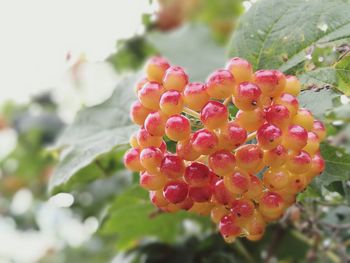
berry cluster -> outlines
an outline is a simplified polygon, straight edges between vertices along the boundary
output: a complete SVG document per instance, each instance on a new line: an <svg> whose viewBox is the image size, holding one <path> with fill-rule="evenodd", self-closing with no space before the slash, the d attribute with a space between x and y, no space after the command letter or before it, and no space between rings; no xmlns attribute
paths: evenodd
<svg viewBox="0 0 350 263"><path fill-rule="evenodd" d="M320 121L315 120L311 112L304 108L300 108L296 96L300 93L301 84L295 76L287 76L276 70L261 70L254 72L250 63L240 58L232 58L224 69L217 70L210 75L205 83L189 83L188 77L183 68L170 65L164 58L154 57L149 60L146 66L146 78L139 82L136 87L138 101L133 103L130 113L132 121L140 126L140 131L131 136L130 143L133 148L125 154L124 161L127 168L140 173L140 185L150 192L150 201L162 211L173 212L183 209L202 215L210 215L213 222L217 224L223 237L228 242L232 242L236 237L244 236L250 240L258 240L264 235L266 222L277 220L289 206L295 202L296 194L303 190L312 179L324 170L324 161L319 151L319 145L326 135L325 127ZM165 140L176 142L176 152L168 152ZM238 110L236 116L230 116L228 107L232 103Z"/></svg>

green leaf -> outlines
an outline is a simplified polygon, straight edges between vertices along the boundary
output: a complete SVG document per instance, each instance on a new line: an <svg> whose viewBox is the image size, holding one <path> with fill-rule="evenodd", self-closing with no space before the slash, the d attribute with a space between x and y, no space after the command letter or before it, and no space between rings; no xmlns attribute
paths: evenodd
<svg viewBox="0 0 350 263"><path fill-rule="evenodd" d="M343 149L326 144L321 144L321 153L326 162L326 166L325 170L317 179L318 183L324 186L326 186L333 182L338 181L345 181L350 180L350 154L346 153Z"/></svg>
<svg viewBox="0 0 350 263"><path fill-rule="evenodd" d="M260 0L252 6L246 14L241 17L239 25L233 34L229 49L229 56L239 56L249 60L253 65L255 69L268 68L275 68L285 72L293 68L300 63L306 60L307 51L315 45L324 45L350 37L350 2L347 0L335 0L331 1L327 0Z"/></svg>
<svg viewBox="0 0 350 263"><path fill-rule="evenodd" d="M204 81L209 74L216 69L224 67L224 64L226 59L225 50L215 43L209 31L206 27L195 24L189 24L175 31L168 33L154 33L149 35L148 39L156 48L160 53L162 55L171 61L171 63L184 67L189 76L192 81Z"/></svg>
<svg viewBox="0 0 350 263"><path fill-rule="evenodd" d="M83 168L87 166L101 155L109 152L116 147L124 147L128 142L130 134L136 130L136 126L131 123L128 112L131 103L134 99L133 88L138 76L136 75L124 79L119 82L114 92L110 98L101 104L96 106L83 109L77 115L74 121L63 133L57 141L56 147L63 149L61 153L60 160L49 183L49 190L51 191L56 187L66 183L78 172Z"/></svg>

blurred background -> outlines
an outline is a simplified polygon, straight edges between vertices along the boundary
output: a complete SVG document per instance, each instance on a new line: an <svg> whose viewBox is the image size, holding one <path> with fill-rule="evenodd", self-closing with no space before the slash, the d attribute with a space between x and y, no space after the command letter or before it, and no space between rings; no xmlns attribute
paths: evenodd
<svg viewBox="0 0 350 263"><path fill-rule="evenodd" d="M48 192L48 181L59 158L53 146L57 138L67 125L71 124L80 109L100 104L111 96L116 84L123 76L140 69L147 58L162 51L162 42L168 33L181 42L173 42L174 57L187 40L182 36L194 32L190 41L197 38L212 50L222 58L238 18L253 6L257 1L223 0L218 1L204 0L59 0L12 0L0 2L0 165L0 263L25 262L55 263L69 262L258 262L249 254L270 257L269 238L282 231L280 225L273 225L264 240L258 245L244 244L226 245L205 219L185 218L182 214L148 225L140 219L140 229L126 231L128 218L117 214L113 221L105 217L112 206L120 206L123 196L118 194L127 189L132 196L145 195L134 188L132 176L122 168L121 157L124 152L112 153L100 159L98 165L99 180L92 180L96 175L95 167L84 170L86 182L72 181L70 185L51 196ZM283 262L299 262L303 258L315 258L315 250L309 241L288 232L285 239L277 242L285 243L275 256ZM344 204L344 198L338 194L337 186L322 193L324 206L318 208L320 213L328 214L328 222L337 222L339 212L342 222L350 219L350 208ZM332 228L328 228L321 239L325 246L348 242L338 250L332 250L326 262L340 262L336 258L345 258L349 250L349 226L341 235L331 236ZM295 206L285 224L290 220L300 228L304 227L299 208ZM336 136L337 141L349 136L346 130L339 129L343 136ZM333 54L320 52L315 55L331 59ZM340 104L348 104L348 97L342 95ZM143 236L148 236L147 242L139 241ZM177 228L181 221L181 231ZM317 65L324 62L316 60ZM218 64L213 60L214 67Z"/></svg>

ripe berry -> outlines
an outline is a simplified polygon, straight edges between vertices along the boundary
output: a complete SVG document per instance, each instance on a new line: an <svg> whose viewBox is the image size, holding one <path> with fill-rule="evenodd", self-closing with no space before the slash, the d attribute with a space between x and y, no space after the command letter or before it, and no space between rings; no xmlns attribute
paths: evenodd
<svg viewBox="0 0 350 263"><path fill-rule="evenodd" d="M141 79L139 82L138 81L135 87L135 92L137 96L139 90L148 82L148 79L146 78Z"/></svg>
<svg viewBox="0 0 350 263"><path fill-rule="evenodd" d="M254 241L259 239L258 237L264 234L266 224L261 214L256 210L254 210L253 214L247 221L244 225L244 227L247 231L249 234L249 236L247 238L250 240L254 240ZM250 235L250 239L249 237Z"/></svg>
<svg viewBox="0 0 350 263"><path fill-rule="evenodd" d="M167 181L166 177L162 175L158 174L152 174L146 171L147 172L144 172L140 173L140 178L139 182L141 187L147 190L152 191L158 190L163 188Z"/></svg>
<svg viewBox="0 0 350 263"><path fill-rule="evenodd" d="M234 103L237 108L244 111L250 111L256 109L259 105L260 98L262 93L259 87L253 83L247 82L243 82L238 85L234 99Z"/></svg>
<svg viewBox="0 0 350 263"><path fill-rule="evenodd" d="M226 70L217 70L211 74L208 78L206 82L207 87L207 91L210 97L214 99L223 99L227 98L233 94L235 85L235 80L233 76L230 71Z"/></svg>
<svg viewBox="0 0 350 263"><path fill-rule="evenodd" d="M259 203L259 211L263 216L266 219L271 220L275 220L279 218L282 215L284 206L284 201L282 197L282 196L275 192L266 192L262 197Z"/></svg>
<svg viewBox="0 0 350 263"><path fill-rule="evenodd" d="M179 181L174 181L168 182L165 186L163 190L164 197L171 203L175 204L180 203L184 201L188 195L188 186L185 182L178 180Z"/></svg>
<svg viewBox="0 0 350 263"><path fill-rule="evenodd" d="M142 105L139 101L135 101L131 106L130 113L130 117L132 121L136 124L141 126L143 125L146 118L151 112L152 111L148 109Z"/></svg>
<svg viewBox="0 0 350 263"><path fill-rule="evenodd" d="M257 138L258 144L261 148L265 150L269 150L274 148L278 146L282 139L282 132L279 128L272 124L267 124L262 125L259 129L258 129L256 137Z"/></svg>
<svg viewBox="0 0 350 263"><path fill-rule="evenodd" d="M289 153L288 160L287 158L286 166L289 171L293 173L305 173L310 168L311 162L311 158L309 154L307 152L303 151L298 151L300 152L293 152Z"/></svg>
<svg viewBox="0 0 350 263"><path fill-rule="evenodd" d="M191 143L190 144L190 139L185 139L187 140L179 141L177 143L176 148L176 152L179 157L185 160L189 161L193 161L199 158L201 154L194 150L194 149Z"/></svg>
<svg viewBox="0 0 350 263"><path fill-rule="evenodd" d="M140 161L142 165L147 171L152 172L157 172L159 167L161 163L163 158L163 154L159 148L153 147L147 147L142 150L140 154Z"/></svg>
<svg viewBox="0 0 350 263"><path fill-rule="evenodd" d="M164 129L165 129L165 125L167 120L167 116L163 113L159 111L157 111L149 114L145 120L144 126L148 133L152 135L153 136L163 136L165 132Z"/></svg>
<svg viewBox="0 0 350 263"><path fill-rule="evenodd" d="M233 57L226 65L226 69L230 71L234 77L237 83L240 83L246 81L251 81L252 79L253 73L253 69L250 63L247 61L243 59L238 57Z"/></svg>
<svg viewBox="0 0 350 263"><path fill-rule="evenodd" d="M167 60L161 57L156 56L149 59L146 65L146 69L147 79L151 81L154 81L160 83L162 82L162 79L165 73L165 72L169 67L170 66Z"/></svg>
<svg viewBox="0 0 350 263"><path fill-rule="evenodd" d="M240 235L241 231L241 229L236 222L234 215L230 214L223 216L219 224L219 230L221 234L225 237L236 237Z"/></svg>
<svg viewBox="0 0 350 263"><path fill-rule="evenodd" d="M280 71L276 70L260 70L254 73L254 81L260 88L263 94L267 96L274 97L280 95L283 91L285 87L286 83L286 77Z"/></svg>
<svg viewBox="0 0 350 263"><path fill-rule="evenodd" d="M195 83L189 83L185 88L183 97L184 99L185 104L191 109L197 111L201 110L203 107L208 101L210 97L209 96L207 92L207 86L203 84L198 82L193 82Z"/></svg>
<svg viewBox="0 0 350 263"><path fill-rule="evenodd" d="M314 119L311 112L309 110L302 108L300 108L295 116L294 115L293 122L295 124L303 127L308 131L312 131L314 120Z"/></svg>
<svg viewBox="0 0 350 263"><path fill-rule="evenodd" d="M163 85L166 90L178 90L176 91L182 92L187 84L188 84L188 77L187 75L181 67L175 66L171 66L166 70L165 75L163 78Z"/></svg>
<svg viewBox="0 0 350 263"><path fill-rule="evenodd" d="M160 99L160 108L163 113L168 115L172 115L179 114L182 112L184 102L181 93L175 90L171 90L164 92Z"/></svg>
<svg viewBox="0 0 350 263"><path fill-rule="evenodd" d="M223 216L227 215L229 212L226 208L225 206L221 205L217 205L212 208L210 216L211 216L211 220L216 224L218 224Z"/></svg>
<svg viewBox="0 0 350 263"><path fill-rule="evenodd" d="M152 136L152 135L148 133L146 129L143 128L139 130L139 131L137 134L137 141L140 146L140 147L144 148L153 146L154 147L160 147L162 143L162 137L156 136Z"/></svg>
<svg viewBox="0 0 350 263"><path fill-rule="evenodd" d="M309 169L306 173L305 176L306 176L311 179L314 177L319 175L324 171L325 167L325 162L321 155L319 153L314 155L311 161L311 165Z"/></svg>
<svg viewBox="0 0 350 263"><path fill-rule="evenodd" d="M209 185L206 186L198 187L190 187L189 190L189 196L193 201L198 202L206 202L210 201L212 194L213 188Z"/></svg>
<svg viewBox="0 0 350 263"><path fill-rule="evenodd" d="M176 204L179 208L183 210L188 211L192 208L194 204L194 200L193 200L189 197L188 196L185 200L180 203Z"/></svg>
<svg viewBox="0 0 350 263"><path fill-rule="evenodd" d="M141 89L138 93L138 97L141 103L147 108L151 110L158 110L159 108L159 103L161 96L164 92L164 89L161 84L160 84L156 82L147 82Z"/></svg>
<svg viewBox="0 0 350 263"><path fill-rule="evenodd" d="M239 171L237 171L233 173L224 177L224 184L227 189L232 193L238 195L243 193L247 191L249 187L250 180L248 175L246 173Z"/></svg>
<svg viewBox="0 0 350 263"><path fill-rule="evenodd" d="M196 131L191 139L192 147L193 145L194 150L203 155L208 155L212 153L217 149L218 143L218 139L215 133L205 129L201 129L201 130Z"/></svg>
<svg viewBox="0 0 350 263"><path fill-rule="evenodd" d="M298 96L300 92L301 88L301 84L299 80L298 80L296 76L289 75L287 76L286 77L286 81L285 92L291 94L295 96Z"/></svg>
<svg viewBox="0 0 350 263"><path fill-rule="evenodd" d="M289 111L287 107L282 105L276 104L269 106L266 110L266 118L267 122L268 122L275 125L281 129L283 129L289 126L291 119Z"/></svg>
<svg viewBox="0 0 350 263"><path fill-rule="evenodd" d="M263 184L259 178L257 176L253 175L249 175L249 186L247 191L243 193L243 196L246 198L251 199L256 201L259 200L263 193Z"/></svg>
<svg viewBox="0 0 350 263"><path fill-rule="evenodd" d="M213 172L221 176L224 176L232 173L235 169L235 158L233 154L229 151L225 150L220 150L210 155L208 159L209 165Z"/></svg>
<svg viewBox="0 0 350 263"><path fill-rule="evenodd" d="M264 152L263 163L267 166L273 167L277 167L281 166L286 162L288 157L288 153L286 149L283 145L278 145L278 146L272 149L268 150Z"/></svg>
<svg viewBox="0 0 350 263"><path fill-rule="evenodd" d="M266 187L273 191L275 190L282 189L286 187L288 187L289 181L289 176L290 178L289 172L286 168L282 167L277 167L279 168L270 168L266 170L263 176L263 182Z"/></svg>
<svg viewBox="0 0 350 263"><path fill-rule="evenodd" d="M218 137L219 141L219 144L218 149L225 149L231 151L235 148L239 147L241 145L246 141L247 137L247 133L245 129L239 126L236 122L232 121L229 122L229 123L220 129L220 132Z"/></svg>
<svg viewBox="0 0 350 263"><path fill-rule="evenodd" d="M257 130L265 121L265 115L263 111L263 110L259 109L259 108L252 111L243 111L239 110L236 115L236 120L237 124L249 132L252 132Z"/></svg>
<svg viewBox="0 0 350 263"><path fill-rule="evenodd" d="M166 134L171 140L176 141L184 140L189 138L191 131L191 125L189 119L182 115L172 115L167 121L165 125L165 132Z"/></svg>
<svg viewBox="0 0 350 263"><path fill-rule="evenodd" d="M218 180L214 185L213 195L215 202L216 202L222 205L228 205L232 203L235 200L233 195L232 194L225 185L224 180L222 179L220 180ZM226 178L228 177L223 177Z"/></svg>
<svg viewBox="0 0 350 263"><path fill-rule="evenodd" d="M192 162L185 170L184 178L187 183L192 186L201 187L208 185L210 182L210 173L209 168L205 165L201 163L197 162Z"/></svg>
<svg viewBox="0 0 350 263"><path fill-rule="evenodd" d="M317 134L317 135L319 138L320 142L324 140L326 136L326 129L323 123L317 120L314 120L313 125L313 129L312 131Z"/></svg>
<svg viewBox="0 0 350 263"><path fill-rule="evenodd" d="M260 167L262 163L263 157L263 151L256 145L252 144L248 144L242 146L237 150L235 155L236 159L236 163L238 167L246 171L251 172L256 172L256 169Z"/></svg>
<svg viewBox="0 0 350 263"><path fill-rule="evenodd" d="M213 206L214 205L210 202L195 202L189 211L190 212L200 215L204 216L209 214Z"/></svg>
<svg viewBox="0 0 350 263"><path fill-rule="evenodd" d="M248 199L247 199L241 198L243 199L238 199L232 202L231 207L231 213L237 217L238 218L246 218L252 216L254 212L255 208L254 203Z"/></svg>
<svg viewBox="0 0 350 263"><path fill-rule="evenodd" d="M286 132L283 137L284 137L283 140L282 144L287 148L292 150L297 151L305 147L307 143L308 134L306 130L301 126L297 125L291 125Z"/></svg>
<svg viewBox="0 0 350 263"><path fill-rule="evenodd" d="M165 206L170 203L166 200L163 194L163 192L162 190L159 190L155 191L150 191L150 199L153 204L157 207L160 208Z"/></svg>
<svg viewBox="0 0 350 263"><path fill-rule="evenodd" d="M144 167L141 165L140 158L141 149L137 148L131 148L125 153L124 158L124 164L129 170L134 171L140 171L144 170Z"/></svg>
<svg viewBox="0 0 350 263"><path fill-rule="evenodd" d="M183 176L185 171L185 166L183 161L179 156L171 154L166 154L168 155L165 155L160 165L160 172L165 176L170 179L175 179L179 178Z"/></svg>
<svg viewBox="0 0 350 263"><path fill-rule="evenodd" d="M228 119L228 111L226 106L219 102L215 101L209 101L202 109L200 115L200 119L206 128L211 130L222 127L223 126L227 123Z"/></svg>
<svg viewBox="0 0 350 263"><path fill-rule="evenodd" d="M312 156L317 152L319 151L319 147L320 141L316 133L312 132L308 132L308 137L306 146L302 149L311 155Z"/></svg>
<svg viewBox="0 0 350 263"><path fill-rule="evenodd" d="M299 107L299 103L297 99L297 98L292 95L287 93L283 93L280 97L276 97L274 100L274 104L282 105L286 107L287 107L291 117L295 115L297 112Z"/></svg>

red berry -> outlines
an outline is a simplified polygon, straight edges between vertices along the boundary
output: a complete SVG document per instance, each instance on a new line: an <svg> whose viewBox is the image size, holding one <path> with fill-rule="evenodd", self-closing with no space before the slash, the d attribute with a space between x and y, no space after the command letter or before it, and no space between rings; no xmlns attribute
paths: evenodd
<svg viewBox="0 0 350 263"><path fill-rule="evenodd" d="M208 185L207 186L197 187L190 187L189 190L189 196L193 201L198 202L206 202L210 201L212 194L212 187Z"/></svg>
<svg viewBox="0 0 350 263"><path fill-rule="evenodd" d="M263 158L263 151L256 145L252 144L248 144L240 147L236 152L236 162L237 166L246 171L251 172L256 172L256 168L257 169L261 166Z"/></svg>
<svg viewBox="0 0 350 263"><path fill-rule="evenodd" d="M229 123L220 129L219 140L219 144L218 148L221 149L225 149L231 151L235 148L239 147L241 145L246 141L247 137L247 131L243 128L239 126L236 122L232 121L229 122Z"/></svg>
<svg viewBox="0 0 350 263"><path fill-rule="evenodd" d="M246 218L252 215L253 215L255 207L253 202L247 199L240 199L233 201L233 203L231 205L231 213L237 217L244 217Z"/></svg>
<svg viewBox="0 0 350 263"><path fill-rule="evenodd" d="M184 94L184 101L187 106L191 109L197 111L201 110L203 106L207 103L210 97L209 96L207 92L207 86L203 84L198 82L193 82L195 83L190 83L185 87Z"/></svg>
<svg viewBox="0 0 350 263"><path fill-rule="evenodd" d="M291 117L295 115L299 107L299 103L297 99L297 98L292 95L287 93L283 93L280 97L276 97L274 100L274 103L277 104L282 105L288 108L289 112Z"/></svg>
<svg viewBox="0 0 350 263"><path fill-rule="evenodd" d="M322 141L325 139L326 135L326 129L324 125L321 121L315 120L314 119L313 126L313 132L315 132L318 136L321 142Z"/></svg>
<svg viewBox="0 0 350 263"><path fill-rule="evenodd" d="M307 143L308 134L306 130L302 127L298 125L290 125L283 139L283 145L287 148L292 150L297 151L305 147Z"/></svg>
<svg viewBox="0 0 350 263"><path fill-rule="evenodd" d="M234 196L233 195L227 188L224 183L224 180L222 179L220 180L218 180L214 185L213 192L214 200L218 203L223 205L227 205L231 204L234 200ZM226 178L225 176L224 178Z"/></svg>
<svg viewBox="0 0 350 263"><path fill-rule="evenodd" d="M266 110L266 118L267 122L268 122L275 125L280 128L283 129L288 126L289 126L291 119L289 111L287 107L282 105L276 104L269 106Z"/></svg>
<svg viewBox="0 0 350 263"><path fill-rule="evenodd" d="M217 149L218 143L218 139L214 132L204 129L200 129L202 130L199 130L194 133L190 143L192 143L194 150L203 155L208 155L212 153Z"/></svg>
<svg viewBox="0 0 350 263"><path fill-rule="evenodd" d="M167 120L167 116L163 113L159 111L155 112L153 112L149 114L145 120L145 121L144 125L147 132L153 136L163 136L165 132L164 133L165 125Z"/></svg>
<svg viewBox="0 0 350 263"><path fill-rule="evenodd" d="M265 150L269 150L275 148L281 142L282 138L282 131L277 127L271 124L266 123L258 129L256 137L258 142L259 146Z"/></svg>
<svg viewBox="0 0 350 263"><path fill-rule="evenodd" d="M288 153L286 148L282 145L278 145L277 147L266 151L264 153L263 161L266 166L275 167L277 167L283 165L286 161L288 157Z"/></svg>
<svg viewBox="0 0 350 263"><path fill-rule="evenodd" d="M171 66L166 70L165 75L163 79L163 85L166 90L176 90L180 92L182 92L187 84L188 84L188 77L187 75L181 67L177 66Z"/></svg>
<svg viewBox="0 0 350 263"><path fill-rule="evenodd" d="M285 87L286 81L286 77L280 71L276 70L260 70L254 73L254 81L260 88L263 94L267 96L274 97L280 95L283 91Z"/></svg>
<svg viewBox="0 0 350 263"><path fill-rule="evenodd" d="M235 106L241 110L247 111L251 111L255 109L259 106L259 101L262 93L259 87L253 83L247 82L244 82L240 83L236 91L236 93L234 98L234 102Z"/></svg>
<svg viewBox="0 0 350 263"><path fill-rule="evenodd" d="M210 173L209 168L205 165L201 163L197 162L192 162L187 168L186 166L184 177L185 180L189 185L198 187L202 187L210 183Z"/></svg>
<svg viewBox="0 0 350 263"><path fill-rule="evenodd" d="M141 89L138 93L138 97L141 103L147 108L153 110L158 110L159 108L159 102L162 95L164 91L164 89L161 84L160 84L156 82L147 82Z"/></svg>
<svg viewBox="0 0 350 263"><path fill-rule="evenodd" d="M306 152L305 151L302 151L298 152L291 152L289 155L289 157L286 163L286 166L289 171L293 173L302 173L307 172L310 167L311 163L311 159L310 155Z"/></svg>
<svg viewBox="0 0 350 263"><path fill-rule="evenodd" d="M181 181L172 181L168 183L167 183L164 188L163 191L164 197L171 203L175 204L180 203L184 201L188 195L188 186L185 182Z"/></svg>
<svg viewBox="0 0 350 263"><path fill-rule="evenodd" d="M143 125L146 118L151 112L152 111L148 109L142 105L139 101L135 101L131 106L130 113L130 117L132 121L136 124L141 126Z"/></svg>
<svg viewBox="0 0 350 263"><path fill-rule="evenodd" d="M220 220L219 227L220 233L225 237L235 237L241 234L241 229L236 222L236 221L235 217L231 214L221 217L223 218Z"/></svg>
<svg viewBox="0 0 350 263"><path fill-rule="evenodd" d="M200 114L200 118L205 127L211 130L222 127L223 126L227 123L228 119L228 111L226 106L219 102L215 101L209 101L202 109Z"/></svg>
<svg viewBox="0 0 350 263"><path fill-rule="evenodd" d="M157 172L163 158L163 154L159 148L153 147L147 147L142 150L140 154L140 161L142 165L147 171L152 172Z"/></svg>
<svg viewBox="0 0 350 263"><path fill-rule="evenodd" d="M224 183L226 188L232 193L237 195L241 194L245 192L249 189L249 185L250 181L249 177L246 173L238 171L224 177Z"/></svg>
<svg viewBox="0 0 350 263"><path fill-rule="evenodd" d="M191 143L190 144L190 139L185 139L187 140L179 141L177 142L176 151L177 155L183 159L189 161L193 161L199 158L201 154L194 150Z"/></svg>
<svg viewBox="0 0 350 263"><path fill-rule="evenodd" d="M184 102L181 93L175 90L169 90L164 93L161 97L160 102L160 108L162 112L168 115L180 114L182 111Z"/></svg>
<svg viewBox="0 0 350 263"><path fill-rule="evenodd" d="M233 154L229 151L227 150L220 150L210 155L208 160L209 162L209 166L213 171L215 173L221 176L224 176L229 174L233 172L235 168L235 158Z"/></svg>
<svg viewBox="0 0 350 263"><path fill-rule="evenodd" d="M134 171L140 171L144 170L143 166L141 164L140 160L140 156L141 150L138 148L131 148L125 153L124 158L124 164L129 170Z"/></svg>
<svg viewBox="0 0 350 263"><path fill-rule="evenodd" d="M235 81L233 76L230 71L226 70L217 70L211 74L208 78L206 84L208 88L207 91L210 97L214 99L224 99L231 96L233 94L235 85Z"/></svg>
<svg viewBox="0 0 350 263"><path fill-rule="evenodd" d="M189 119L182 115L172 115L167 121L165 125L165 132L166 134L169 138L170 139L174 141L178 141L187 139L190 137L191 129L191 125Z"/></svg>
<svg viewBox="0 0 350 263"><path fill-rule="evenodd" d="M148 133L146 129L142 128L143 129L140 129L136 136L137 137L137 141L140 146L140 147L144 148L153 146L156 147L160 147L162 143L162 137L156 136L152 136L152 135Z"/></svg>
<svg viewBox="0 0 350 263"><path fill-rule="evenodd" d="M185 171L185 166L183 160L179 157L177 155L167 154L163 159L160 165L160 170L163 175L170 179L175 179L179 178L183 176Z"/></svg>

